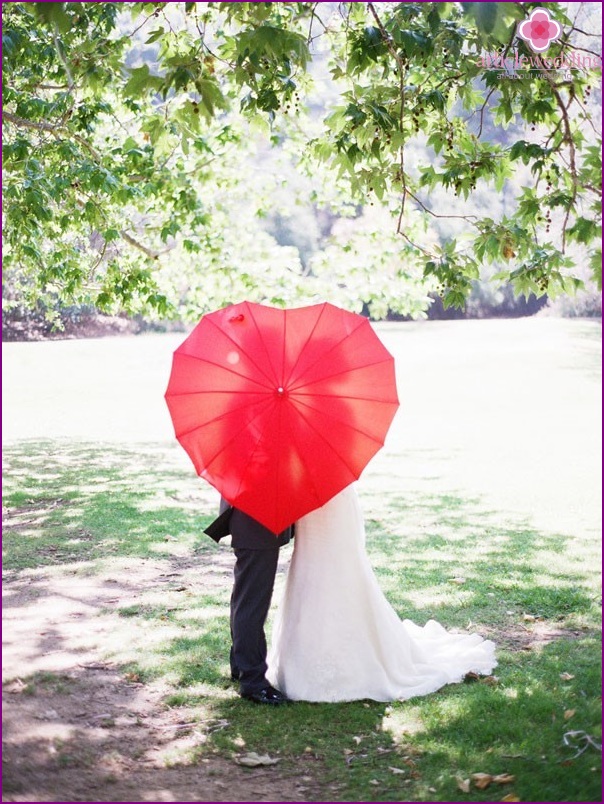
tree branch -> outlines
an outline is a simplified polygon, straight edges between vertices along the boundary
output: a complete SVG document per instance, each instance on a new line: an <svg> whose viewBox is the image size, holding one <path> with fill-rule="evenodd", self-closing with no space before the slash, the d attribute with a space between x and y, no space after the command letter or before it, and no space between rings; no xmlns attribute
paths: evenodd
<svg viewBox="0 0 604 804"><path fill-rule="evenodd" d="M37 130L53 132L57 131L57 126L53 124L42 122L31 121L8 112L4 111L2 114L2 119L21 127L29 128Z"/></svg>
<svg viewBox="0 0 604 804"><path fill-rule="evenodd" d="M564 132L564 137L563 142L567 144L569 156L569 171L571 176L572 188L572 206L575 203L578 192L578 178L576 164L576 150L571 128L568 110L560 93L553 80L549 77L548 73L544 73L545 79L550 86L552 92L562 116L562 124ZM565 253L566 241L566 231L570 215L571 205L568 205L562 227L562 253Z"/></svg>
<svg viewBox="0 0 604 804"><path fill-rule="evenodd" d="M158 251L150 248L141 243L124 230L120 230L120 234L123 239L132 246L143 253L150 258L155 260L159 259L160 255L171 250L170 248L165 249L162 251Z"/></svg>
<svg viewBox="0 0 604 804"><path fill-rule="evenodd" d="M374 7L374 4L370 2L368 8L372 14L380 31L383 40L388 50L394 59L398 67L399 75L399 93L400 97L399 130L403 140L399 149L400 177L402 188L402 192L401 205L397 225L397 233L402 234L401 226L404 213L406 197L408 192L406 183L404 153L405 144L404 139L405 86L405 64L401 56L395 48L392 38L386 30Z"/></svg>
<svg viewBox="0 0 604 804"><path fill-rule="evenodd" d="M63 125L37 121L31 121L8 112L3 112L3 119L20 127L41 131L46 131L51 133L55 136L64 135L76 141L90 153L98 164L102 164L102 158L99 152L89 143L82 137Z"/></svg>

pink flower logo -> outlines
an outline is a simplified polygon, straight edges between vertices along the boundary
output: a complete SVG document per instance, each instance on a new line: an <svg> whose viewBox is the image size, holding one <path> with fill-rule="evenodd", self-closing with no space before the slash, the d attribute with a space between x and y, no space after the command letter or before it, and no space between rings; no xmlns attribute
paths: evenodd
<svg viewBox="0 0 604 804"><path fill-rule="evenodd" d="M528 19L522 22L518 25L517 34L528 43L534 52L541 52L547 50L552 42L560 37L562 32L562 28L558 22L550 18L549 10L536 8L532 11Z"/></svg>

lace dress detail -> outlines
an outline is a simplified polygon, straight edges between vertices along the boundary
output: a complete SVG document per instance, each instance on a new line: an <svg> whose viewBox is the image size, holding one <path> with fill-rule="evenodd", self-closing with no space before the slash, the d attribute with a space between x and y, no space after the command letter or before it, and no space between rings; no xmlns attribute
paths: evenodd
<svg viewBox="0 0 604 804"><path fill-rule="evenodd" d="M268 680L292 699L329 702L365 699L383 701L400 700L430 693L449 683L460 681L468 672L489 673L496 666L495 644L474 634L452 634L432 619L422 628L409 621L400 619L381 591L365 550L365 533L362 514L354 486L349 486L321 508L307 515L297 523L294 549L282 600L276 616L268 662Z"/></svg>

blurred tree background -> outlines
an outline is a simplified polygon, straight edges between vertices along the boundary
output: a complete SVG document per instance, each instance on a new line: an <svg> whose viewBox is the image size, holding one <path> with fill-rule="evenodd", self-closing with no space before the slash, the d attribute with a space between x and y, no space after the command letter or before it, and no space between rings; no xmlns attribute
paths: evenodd
<svg viewBox="0 0 604 804"><path fill-rule="evenodd" d="M599 3L32 3L3 3L3 169L4 225L3 322L7 333L43 318L49 328L94 311L143 317L145 321L194 321L207 310L244 298L281 306L328 300L375 318L528 315L546 304L565 315L600 315L601 280L601 8ZM545 8L561 24L562 34L540 58L515 32L533 8Z"/></svg>

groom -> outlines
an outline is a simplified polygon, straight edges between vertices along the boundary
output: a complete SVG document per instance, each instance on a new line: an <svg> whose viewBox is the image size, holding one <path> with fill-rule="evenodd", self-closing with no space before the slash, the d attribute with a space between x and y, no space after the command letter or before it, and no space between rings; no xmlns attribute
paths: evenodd
<svg viewBox="0 0 604 804"><path fill-rule="evenodd" d="M230 621L232 644L230 653L231 679L239 681L241 696L257 703L279 705L288 701L285 695L270 685L266 679L267 661L267 647L264 627L271 601L278 560L279 548L290 540L293 535L293 524L277 536L248 515L221 499L219 517L203 531L217 542L230 533L235 556L234 579L230 605Z"/></svg>

